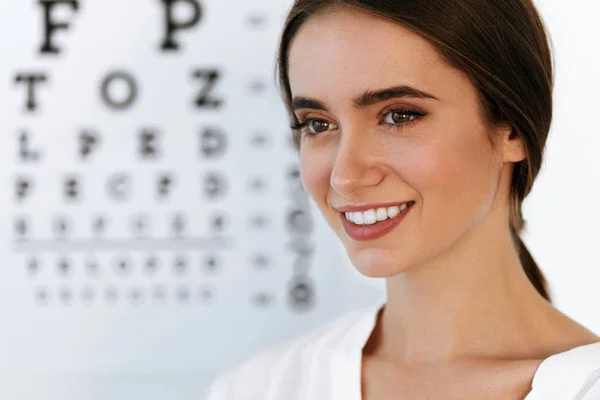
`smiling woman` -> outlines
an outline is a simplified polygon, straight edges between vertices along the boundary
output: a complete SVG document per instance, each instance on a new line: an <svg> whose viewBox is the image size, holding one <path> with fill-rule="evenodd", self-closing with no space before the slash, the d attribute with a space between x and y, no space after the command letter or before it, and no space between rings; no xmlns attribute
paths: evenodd
<svg viewBox="0 0 600 400"><path fill-rule="evenodd" d="M600 337L553 307L544 276L519 236L525 224L520 208L540 170L552 116L553 65L544 26L531 0L296 0L282 32L278 64L280 84L300 158L302 182L333 231L338 235L356 269L366 276L386 279L387 303L342 317L323 329L263 351L218 377L208 399L342 399L346 400L411 399L461 399L600 400Z"/></svg>

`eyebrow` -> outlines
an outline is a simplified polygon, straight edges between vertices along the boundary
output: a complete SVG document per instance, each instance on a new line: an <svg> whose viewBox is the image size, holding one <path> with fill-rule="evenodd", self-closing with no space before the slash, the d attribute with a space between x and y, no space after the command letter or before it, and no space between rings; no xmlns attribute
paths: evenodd
<svg viewBox="0 0 600 400"><path fill-rule="evenodd" d="M352 100L352 102L355 108L363 108L394 98L404 98L404 97L439 100L438 98L428 93L407 85L402 85L374 91L368 90ZM317 110L328 111L326 104L318 100L301 96L293 97L292 106L293 110L309 108Z"/></svg>

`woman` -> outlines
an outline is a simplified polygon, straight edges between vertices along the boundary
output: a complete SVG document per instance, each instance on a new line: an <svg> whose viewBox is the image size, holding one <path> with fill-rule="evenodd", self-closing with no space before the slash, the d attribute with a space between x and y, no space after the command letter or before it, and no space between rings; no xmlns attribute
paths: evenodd
<svg viewBox="0 0 600 400"><path fill-rule="evenodd" d="M544 26L531 0L296 0L287 19L280 44L279 77L299 151L303 184L345 247L354 266L365 276L386 278L387 303L345 316L320 330L261 352L216 379L208 399L312 400L319 399L367 400L390 399L470 399L585 400L600 399L600 338L552 306L543 275L519 237L524 225L520 207L539 172L552 115L552 62Z"/></svg>

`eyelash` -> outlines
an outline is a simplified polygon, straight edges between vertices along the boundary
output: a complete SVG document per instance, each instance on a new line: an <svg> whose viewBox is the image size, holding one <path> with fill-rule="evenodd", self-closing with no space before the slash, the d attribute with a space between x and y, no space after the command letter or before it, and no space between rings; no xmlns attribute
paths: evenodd
<svg viewBox="0 0 600 400"><path fill-rule="evenodd" d="M401 131L404 127L410 126L418 120L429 114L426 112L421 112L413 109L405 108L393 108L393 107L385 110L382 114L384 117L391 113L396 113L412 115L417 117L410 121L402 123L384 123L388 129L397 129ZM301 122L298 122L291 126L292 131L300 131L303 137L310 139L321 134L314 134L306 131L309 123L314 120L319 120L326 121L325 119L319 118L309 118Z"/></svg>

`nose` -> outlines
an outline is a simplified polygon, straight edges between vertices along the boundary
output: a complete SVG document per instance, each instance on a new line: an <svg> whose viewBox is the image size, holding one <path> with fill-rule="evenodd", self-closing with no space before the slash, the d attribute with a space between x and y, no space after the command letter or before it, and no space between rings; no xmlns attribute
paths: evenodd
<svg viewBox="0 0 600 400"><path fill-rule="evenodd" d="M366 132L349 132L347 131L343 134L339 135L338 145L330 178L330 184L333 189L341 195L348 196L359 190L374 186L380 183L384 177L384 173L381 163L381 152L375 138L371 136Z"/></svg>

